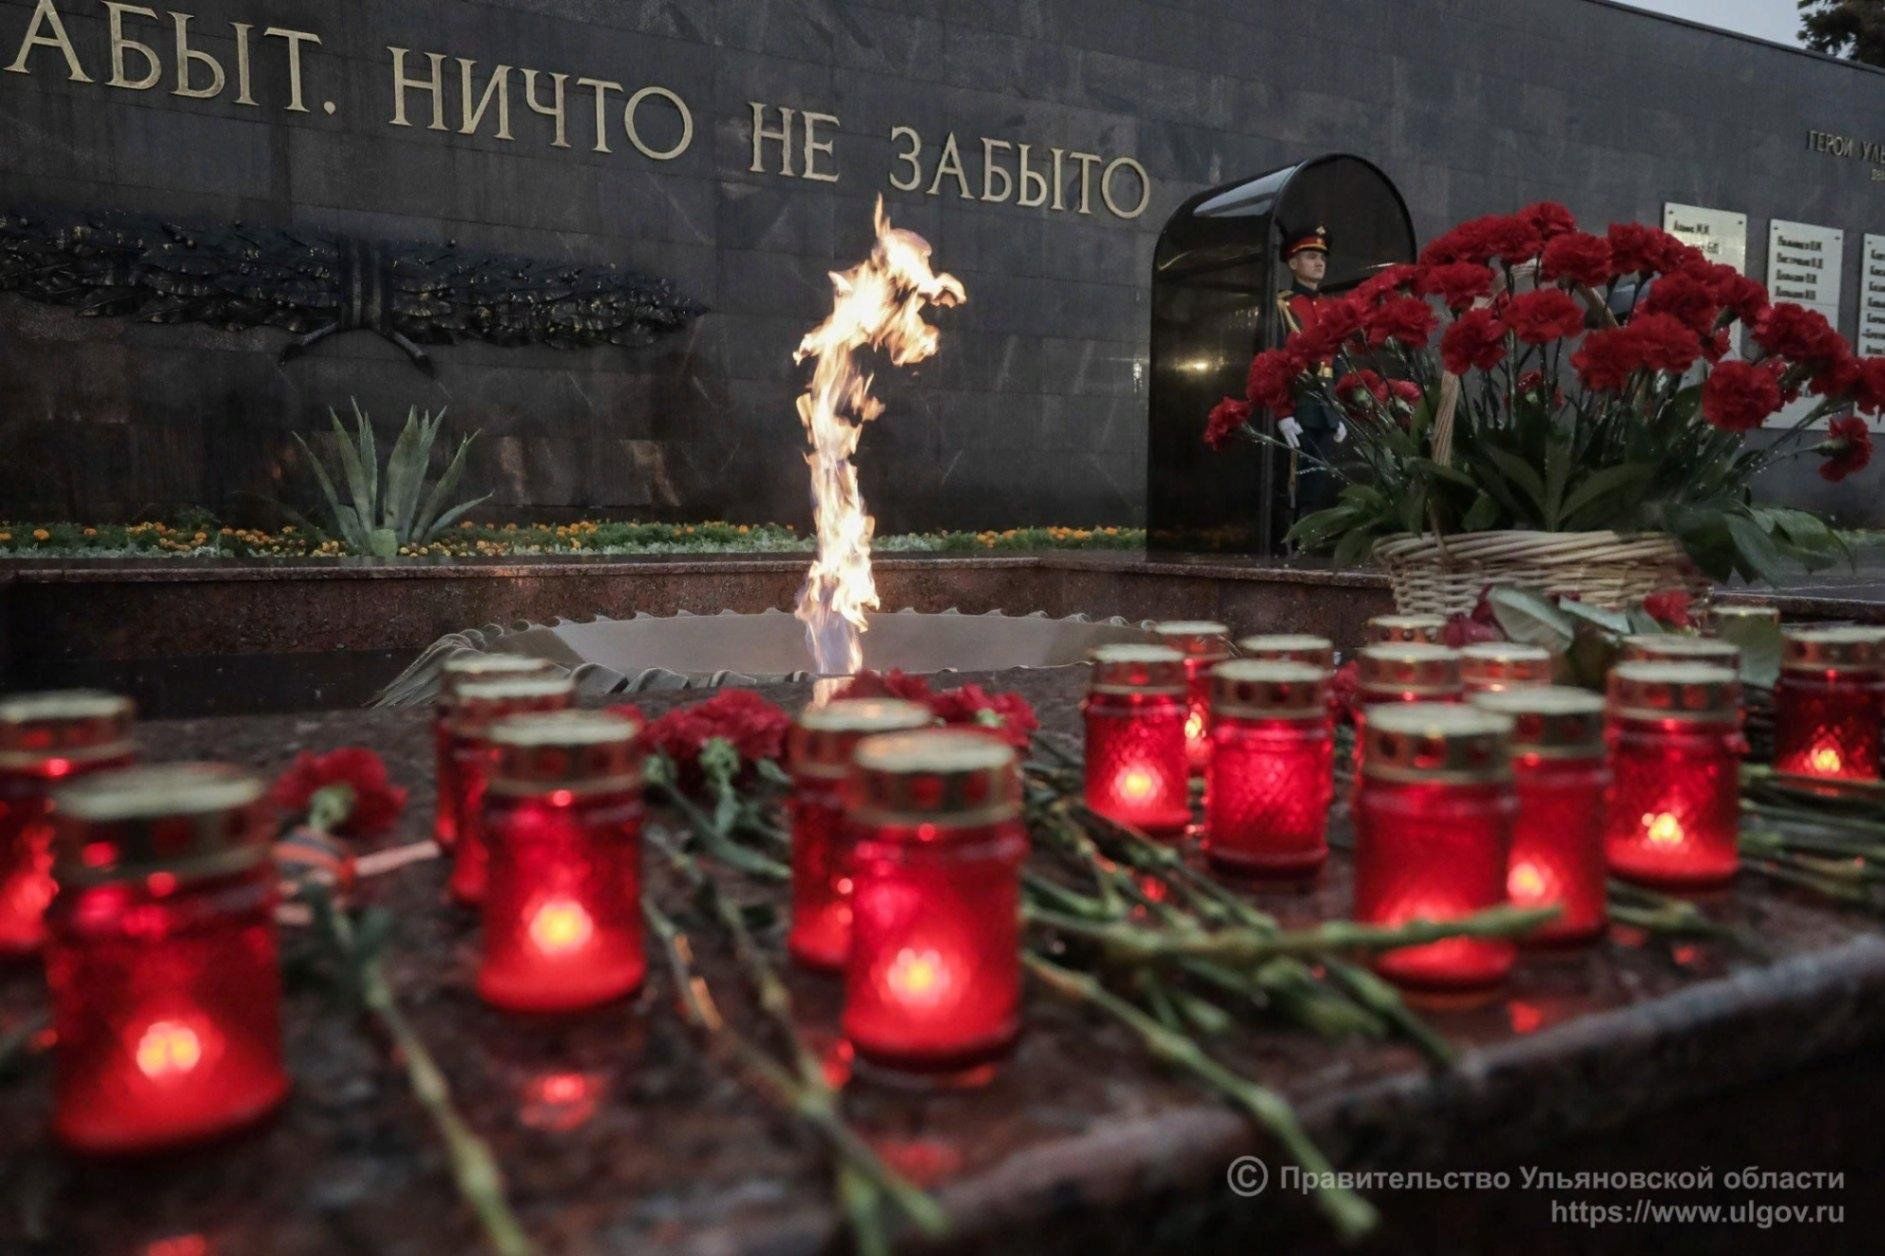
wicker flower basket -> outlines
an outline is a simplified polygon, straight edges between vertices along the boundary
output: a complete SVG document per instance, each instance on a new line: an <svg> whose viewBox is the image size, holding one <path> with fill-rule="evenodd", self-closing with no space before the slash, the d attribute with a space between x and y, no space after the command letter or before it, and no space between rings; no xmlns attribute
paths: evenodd
<svg viewBox="0 0 1885 1256"><path fill-rule="evenodd" d="M1373 557L1389 574L1398 611L1402 613L1469 613L1488 584L1512 584L1573 596L1594 605L1618 609L1658 590L1679 587L1705 598L1712 586L1672 537L1658 533L1626 535L1608 531L1561 533L1511 530L1441 537L1432 533L1386 537L1374 545Z"/></svg>

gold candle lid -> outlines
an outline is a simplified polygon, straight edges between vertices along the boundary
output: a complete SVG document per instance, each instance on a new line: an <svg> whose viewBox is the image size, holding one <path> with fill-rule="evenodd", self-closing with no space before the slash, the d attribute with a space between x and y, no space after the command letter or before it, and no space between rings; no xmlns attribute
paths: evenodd
<svg viewBox="0 0 1885 1256"><path fill-rule="evenodd" d="M1514 752L1559 760L1603 756L1604 752L1605 703L1603 697L1586 690L1562 686L1534 685L1471 694L1468 700L1472 705L1508 717L1512 722L1511 746Z"/></svg>
<svg viewBox="0 0 1885 1256"><path fill-rule="evenodd" d="M1330 639L1308 634L1261 634L1242 638L1236 642L1236 649L1246 658L1301 662L1331 671L1334 666L1334 647Z"/></svg>
<svg viewBox="0 0 1885 1256"><path fill-rule="evenodd" d="M1459 650L1461 674L1465 688L1482 690L1503 687L1550 685L1553 673L1553 659L1549 650L1537 645L1512 642L1480 642L1466 645Z"/></svg>
<svg viewBox="0 0 1885 1256"><path fill-rule="evenodd" d="M1778 606L1763 604L1739 604L1723 605L1717 604L1711 610L1708 617L1711 631L1719 635L1721 628L1744 624L1779 625L1781 618Z"/></svg>
<svg viewBox="0 0 1885 1256"><path fill-rule="evenodd" d="M1442 642L1446 622L1443 616L1429 614L1385 614L1369 618L1367 622L1367 637L1370 643L1417 643L1438 644Z"/></svg>
<svg viewBox="0 0 1885 1256"><path fill-rule="evenodd" d="M1323 668L1287 660L1239 659L1219 664L1211 672L1213 714L1232 717L1322 721L1328 718L1329 673Z"/></svg>
<svg viewBox="0 0 1885 1256"><path fill-rule="evenodd" d="M1428 642L1374 643L1357 652L1359 693L1364 697L1398 697L1411 694L1421 698L1458 696L1462 689L1460 657L1457 651Z"/></svg>
<svg viewBox="0 0 1885 1256"><path fill-rule="evenodd" d="M1705 724L1738 725L1740 715L1741 688L1737 673L1727 668L1695 663L1664 661L1636 661L1621 663L1611 670L1608 680L1608 701L1611 714L1631 718L1684 721Z"/></svg>
<svg viewBox="0 0 1885 1256"><path fill-rule="evenodd" d="M136 708L129 698L101 691L74 689L22 694L0 700L0 769L29 769L51 758L90 763L120 757L132 751L130 734Z"/></svg>
<svg viewBox="0 0 1885 1256"><path fill-rule="evenodd" d="M583 793L619 792L641 788L644 751L636 742L642 726L632 718L609 711L564 709L503 716L490 726L485 736L496 752L488 788L492 792L511 796L534 794L549 788L564 788Z"/></svg>
<svg viewBox="0 0 1885 1256"><path fill-rule="evenodd" d="M1705 664L1735 669L1739 667L1740 648L1731 641L1674 633L1652 633L1628 636L1622 640L1620 661L1670 661Z"/></svg>
<svg viewBox="0 0 1885 1256"><path fill-rule="evenodd" d="M1789 628L1782 635L1782 668L1789 671L1867 674L1885 673L1885 629L1868 627Z"/></svg>
<svg viewBox="0 0 1885 1256"><path fill-rule="evenodd" d="M864 736L926 728L936 722L929 708L914 702L895 699L841 699L805 707L787 734L787 761L794 775L839 781L848 774L852 753Z"/></svg>
<svg viewBox="0 0 1885 1256"><path fill-rule="evenodd" d="M574 702L575 686L572 677L559 672L554 674L529 674L463 680L457 684L450 720L452 731L468 735L480 734L495 718L528 712L564 709Z"/></svg>
<svg viewBox="0 0 1885 1256"><path fill-rule="evenodd" d="M1189 621L1162 621L1153 623L1150 628L1160 644L1177 650L1188 658L1216 661L1230 658L1231 652L1228 626L1214 621L1193 620Z"/></svg>
<svg viewBox="0 0 1885 1256"><path fill-rule="evenodd" d="M1096 647L1090 654L1092 665L1090 691L1098 693L1184 694L1187 690L1184 656L1178 651L1165 646L1130 644L1113 644Z"/></svg>
<svg viewBox="0 0 1885 1256"><path fill-rule="evenodd" d="M994 736L969 730L941 728L879 734L863 738L855 748L846 788L848 815L866 825L966 827L979 826L1017 818L1021 808L1021 778L1015 750Z"/></svg>
<svg viewBox="0 0 1885 1256"><path fill-rule="evenodd" d="M1366 724L1362 770L1364 778L1391 782L1494 783L1511 779L1510 742L1514 722L1504 715L1467 704L1418 702L1385 706L1370 712Z"/></svg>
<svg viewBox="0 0 1885 1256"><path fill-rule="evenodd" d="M560 669L545 659L517 654L499 653L481 653L468 651L448 658L440 665L438 697L441 704L450 704L459 685L473 680L496 679L519 676L560 674Z"/></svg>
<svg viewBox="0 0 1885 1256"><path fill-rule="evenodd" d="M171 763L100 771L54 791L55 877L60 884L91 884L163 874L181 877L201 877L240 871L268 857L273 826L264 780L243 768L217 763Z"/></svg>

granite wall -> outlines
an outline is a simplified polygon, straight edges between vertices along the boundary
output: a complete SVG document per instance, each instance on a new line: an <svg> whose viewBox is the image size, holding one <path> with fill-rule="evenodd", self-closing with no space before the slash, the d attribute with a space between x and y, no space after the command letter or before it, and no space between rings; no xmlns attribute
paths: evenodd
<svg viewBox="0 0 1885 1256"><path fill-rule="evenodd" d="M1764 274L1766 222L1776 216L1846 228L1850 263L1862 231L1885 232L1885 185L1864 162L1809 151L1809 129L1872 136L1885 112L1885 75L1584 0L880 0L348 0L192 0L183 40L216 59L226 81L214 96L178 95L175 10L116 5L122 38L153 47L160 77L150 88L112 87L110 7L93 0L0 0L0 68L1 157L0 205L42 202L160 212L198 221L291 224L579 261L618 260L667 278L713 310L687 333L644 350L446 347L430 381L396 347L365 332L333 338L283 367L282 333L143 324L0 297L0 516L126 517L200 503L239 519L307 493L290 432L319 432L327 407L355 399L390 427L408 406L448 406L458 426L482 430L472 477L510 514L543 518L603 514L807 522L792 348L829 305L827 273L863 255L875 195L968 286L969 304L941 314L943 353L918 369L882 374L889 411L863 439L863 486L884 528L1138 521L1143 513L1147 293L1152 245L1171 208L1198 189L1333 149L1371 157L1401 185L1423 236L1462 216L1555 196L1589 219L1658 218L1665 200L1747 211L1751 273ZM683 151L659 160L630 143L621 114L629 94L653 84L684 101L693 130ZM983 172L983 139L1029 145L1034 169L1063 149L1062 209L1017 205L1046 184L1003 185ZM497 136L497 104L465 135L458 58L471 60L474 97L507 64L513 139ZM409 76L443 53L439 129L426 90L406 90L407 126L394 126L393 46L407 49ZM654 94L636 112L643 147L661 154L683 139L671 98ZM781 144L765 140L753 172L753 101L770 129L793 108L793 175L781 174ZM1830 497L1808 473L1780 490L1877 517L1860 487ZM565 147L555 146L555 117L527 108L525 67L541 104L565 74ZM1150 201L1136 217L1137 176L1121 165L1107 206L1099 178L1121 156L1149 172ZM932 179L953 132L965 174ZM918 183L911 182L900 125L921 137ZM593 96L601 92L610 152L596 152ZM145 78L144 54L127 46L120 81ZM206 92L213 72L194 59L185 89ZM1853 331L1856 285L1848 280L1843 327ZM290 52L299 52L302 108L295 104ZM1018 153L996 144L997 164L1013 175ZM806 179L805 112L816 144Z"/></svg>

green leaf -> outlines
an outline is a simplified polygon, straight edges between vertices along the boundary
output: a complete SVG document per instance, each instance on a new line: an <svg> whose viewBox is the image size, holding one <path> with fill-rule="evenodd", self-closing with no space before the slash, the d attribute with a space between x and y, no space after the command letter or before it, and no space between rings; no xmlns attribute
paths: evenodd
<svg viewBox="0 0 1885 1256"><path fill-rule="evenodd" d="M336 522L336 530L341 532L342 538L352 547L356 538L348 536L340 523L342 508L336 489L321 460L299 433L294 433L294 438L302 450L326 501L329 512Z"/></svg>
<svg viewBox="0 0 1885 1256"><path fill-rule="evenodd" d="M1368 530L1358 528L1347 533L1338 545L1332 557L1333 564L1339 568L1358 564L1369 552L1376 538L1374 533Z"/></svg>
<svg viewBox="0 0 1885 1256"><path fill-rule="evenodd" d="M411 538L410 526L418 506L431 443L429 416L423 421L415 409L411 410L388 458L382 503L381 526L392 529L402 542Z"/></svg>
<svg viewBox="0 0 1885 1256"><path fill-rule="evenodd" d="M1715 635L1736 645L1740 651L1739 672L1745 684L1771 689L1778 678L1781 654L1782 630L1776 621L1752 620L1746 617L1733 617L1718 624Z"/></svg>
<svg viewBox="0 0 1885 1256"><path fill-rule="evenodd" d="M1547 436L1545 444L1545 465L1544 522L1547 530L1556 530L1561 527L1566 485L1572 469L1571 445L1569 441L1555 436Z"/></svg>
<svg viewBox="0 0 1885 1256"><path fill-rule="evenodd" d="M1655 467L1645 463L1626 463L1597 470L1586 476L1566 498L1561 509L1559 525L1561 530L1576 531L1624 523L1634 514L1636 504L1633 500L1654 475Z"/></svg>
<svg viewBox="0 0 1885 1256"><path fill-rule="evenodd" d="M367 425L364 438L348 433L336 414L330 408L330 415L337 441L340 464L352 500L351 508L366 527L371 527L374 516L376 479L372 481L361 457L362 448L371 453L371 428Z"/></svg>
<svg viewBox="0 0 1885 1256"><path fill-rule="evenodd" d="M1567 651L1575 637L1575 625L1572 619L1540 593L1510 586L1495 586L1489 591L1488 600L1501 628L1511 641L1540 645L1559 653Z"/></svg>
<svg viewBox="0 0 1885 1256"><path fill-rule="evenodd" d="M1726 526L1734 544L1735 550L1748 574L1771 584L1782 575L1782 558L1772 539L1753 518L1730 513L1725 518Z"/></svg>
<svg viewBox="0 0 1885 1256"><path fill-rule="evenodd" d="M413 526L413 534L416 541L427 541L472 507L487 499L492 495L488 493L470 502L461 504L443 517L439 513L443 504L455 488L465 467L468 450L480 433L475 431L460 442L444 473L430 492Z"/></svg>
<svg viewBox="0 0 1885 1256"><path fill-rule="evenodd" d="M1583 620L1602 631L1619 637L1632 634L1633 626L1628 613L1595 606L1583 602L1567 599L1558 604L1559 609L1570 618Z"/></svg>
<svg viewBox="0 0 1885 1256"><path fill-rule="evenodd" d="M1508 481L1529 497L1533 507L1533 518L1543 521L1546 493L1545 485L1537 469L1515 454L1487 443L1480 448L1479 453L1490 461L1504 474Z"/></svg>
<svg viewBox="0 0 1885 1256"><path fill-rule="evenodd" d="M1500 509L1498 503L1484 492L1480 492L1471 507L1461 519L1460 527L1463 532L1476 532L1490 530L1500 522Z"/></svg>

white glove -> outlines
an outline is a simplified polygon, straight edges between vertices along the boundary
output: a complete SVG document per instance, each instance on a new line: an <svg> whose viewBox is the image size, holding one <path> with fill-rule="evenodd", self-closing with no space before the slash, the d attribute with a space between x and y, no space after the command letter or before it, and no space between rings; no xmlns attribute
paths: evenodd
<svg viewBox="0 0 1885 1256"><path fill-rule="evenodd" d="M1288 447L1294 450L1300 449L1300 439L1303 429L1299 422L1292 417L1286 417L1278 421L1277 427Z"/></svg>
<svg viewBox="0 0 1885 1256"><path fill-rule="evenodd" d="M1345 422L1338 420L1334 433L1333 439L1335 443L1339 444L1345 441L1347 434L1347 428Z"/></svg>

